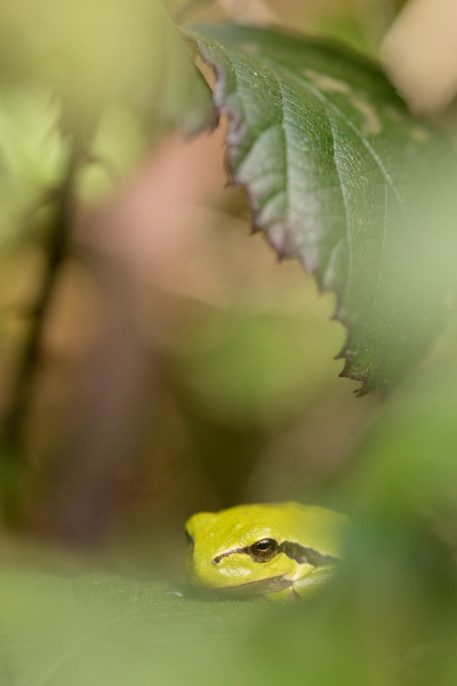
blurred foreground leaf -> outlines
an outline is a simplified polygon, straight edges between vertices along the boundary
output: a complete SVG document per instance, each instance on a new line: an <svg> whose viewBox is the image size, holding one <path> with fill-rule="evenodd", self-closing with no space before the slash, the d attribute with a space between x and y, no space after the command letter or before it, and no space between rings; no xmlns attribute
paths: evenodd
<svg viewBox="0 0 457 686"><path fill-rule="evenodd" d="M172 590L163 584L131 581L112 576L66 578L41 574L22 573L13 575L3 573L0 577L0 684L19 686L97 686L101 684L138 686L187 683L198 685L205 677L207 665L215 665L222 654L237 650L248 627L254 624L271 609L267 604L204 601L177 597Z"/></svg>
<svg viewBox="0 0 457 686"><path fill-rule="evenodd" d="M455 412L457 405L457 371L454 364L446 360L432 364L422 377L413 381L386 406L381 419L368 434L359 448L360 465L352 485L353 491L350 496L351 501L364 512L372 513L388 526L402 517L412 515L424 521L439 534L454 530L455 555L457 560L457 426L455 420Z"/></svg>
<svg viewBox="0 0 457 686"><path fill-rule="evenodd" d="M271 686L282 682L292 686L308 683L319 686L453 686L457 681L457 477L455 408L457 404L457 371L437 364L428 375L413 383L386 406L384 416L368 433L359 449L361 459L350 487L339 491L339 504L352 515L352 527L340 576L315 602L288 607L271 622L255 630L243 652L243 677L236 683L248 686L253 683Z"/></svg>
<svg viewBox="0 0 457 686"><path fill-rule="evenodd" d="M434 339L441 325L442 282L431 288L423 286L430 255L420 248L418 261L414 253L425 235L417 232L417 204L443 147L441 136L413 117L378 67L366 58L334 43L267 29L232 25L198 26L193 35L203 58L215 69L217 82L214 98L218 110L229 115L227 141L229 169L234 182L246 188L255 226L263 231L280 257L297 257L315 276L321 288L335 290L338 301L336 315L349 329L348 341L339 355L347 360L342 375L362 382L361 392L391 386L414 365ZM430 236L430 224L423 229Z"/></svg>

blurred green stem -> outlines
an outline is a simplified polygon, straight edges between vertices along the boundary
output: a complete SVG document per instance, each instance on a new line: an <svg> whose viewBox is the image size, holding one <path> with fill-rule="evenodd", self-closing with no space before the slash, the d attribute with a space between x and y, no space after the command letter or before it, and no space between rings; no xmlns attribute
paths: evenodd
<svg viewBox="0 0 457 686"><path fill-rule="evenodd" d="M2 421L0 449L0 506L5 523L9 526L16 527L21 523L21 491L26 470L25 447L26 424L36 375L40 360L43 335L47 321L47 317L61 267L66 258L76 204L75 181L85 154L80 138L74 135L70 148L67 165L62 181L53 194L53 205L50 224L44 249L45 257L45 268L32 313L31 323L18 358L16 377L8 406Z"/></svg>

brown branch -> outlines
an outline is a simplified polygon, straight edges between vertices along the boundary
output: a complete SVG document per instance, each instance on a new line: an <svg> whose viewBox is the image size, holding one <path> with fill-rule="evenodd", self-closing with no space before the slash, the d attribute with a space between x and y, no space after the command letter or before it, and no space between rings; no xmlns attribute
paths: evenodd
<svg viewBox="0 0 457 686"><path fill-rule="evenodd" d="M53 215L49 228L45 250L46 264L42 282L32 310L32 321L17 362L17 373L8 408L2 420L0 443L0 459L2 478L2 496L1 509L8 524L15 525L20 517L20 494L21 478L25 464L25 431L36 374L40 360L43 336L52 299L60 270L66 258L75 208L75 179L83 157L80 141L75 138L72 143L65 174L61 184L53 195L54 202Z"/></svg>

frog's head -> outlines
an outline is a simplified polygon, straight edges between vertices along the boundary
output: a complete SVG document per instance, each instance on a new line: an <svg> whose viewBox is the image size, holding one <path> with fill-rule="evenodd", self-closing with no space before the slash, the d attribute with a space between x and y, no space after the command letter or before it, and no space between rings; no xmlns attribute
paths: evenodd
<svg viewBox="0 0 457 686"><path fill-rule="evenodd" d="M297 578L313 572L317 566L326 564L332 557L314 548L313 532L308 531L308 539L303 519L304 506L293 503L273 505L242 505L216 513L204 512L193 515L186 524L186 534L189 544L188 571L192 582L197 585L215 589L264 593L275 592L291 586ZM314 513L308 517L308 523L311 527L316 518L316 512L326 512L317 508L309 508Z"/></svg>

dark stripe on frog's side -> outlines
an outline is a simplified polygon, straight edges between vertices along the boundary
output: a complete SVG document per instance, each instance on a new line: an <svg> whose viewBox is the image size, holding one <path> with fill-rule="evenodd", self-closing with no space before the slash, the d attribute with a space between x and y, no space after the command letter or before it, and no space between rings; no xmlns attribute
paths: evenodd
<svg viewBox="0 0 457 686"><path fill-rule="evenodd" d="M284 541L279 545L278 554L282 552L291 559L293 559L301 564L308 563L316 568L340 562L339 558L327 554L323 554L312 548L303 546L300 544L288 541ZM223 558L236 553L250 555L252 559L256 560L252 557L251 546L232 549L216 556L213 560L213 564L218 564ZM259 561L258 564L264 564L264 562Z"/></svg>
<svg viewBox="0 0 457 686"><path fill-rule="evenodd" d="M328 554L323 554L312 548L303 546L297 543L288 541L285 541L280 544L280 551L301 564L307 563L317 568L340 562L339 558Z"/></svg>

